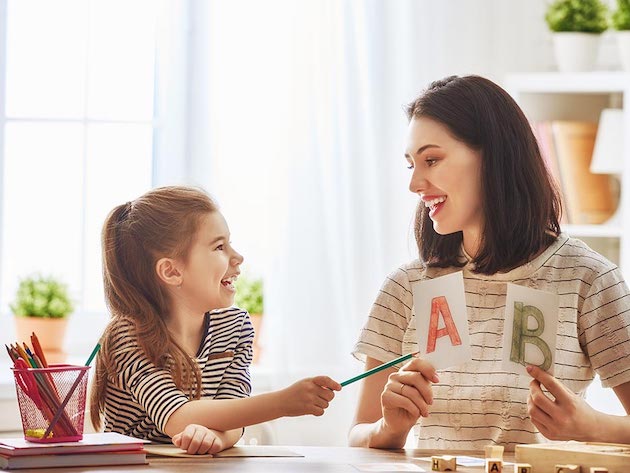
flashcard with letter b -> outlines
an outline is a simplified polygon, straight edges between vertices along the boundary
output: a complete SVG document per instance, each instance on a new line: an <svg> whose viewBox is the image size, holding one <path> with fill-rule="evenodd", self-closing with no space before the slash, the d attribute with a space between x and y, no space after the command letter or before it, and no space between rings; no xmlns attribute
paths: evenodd
<svg viewBox="0 0 630 473"><path fill-rule="evenodd" d="M436 369L451 367L471 360L468 321L463 280L463 274L461 271L430 280L413 283L412 288L417 332L419 336L419 349L421 357L431 362Z"/></svg>
<svg viewBox="0 0 630 473"><path fill-rule="evenodd" d="M507 371L522 374L527 374L525 367L529 365L535 365L553 375L554 362L557 334L559 303L559 295L525 287L509 283L507 289L503 342L502 368Z"/></svg>

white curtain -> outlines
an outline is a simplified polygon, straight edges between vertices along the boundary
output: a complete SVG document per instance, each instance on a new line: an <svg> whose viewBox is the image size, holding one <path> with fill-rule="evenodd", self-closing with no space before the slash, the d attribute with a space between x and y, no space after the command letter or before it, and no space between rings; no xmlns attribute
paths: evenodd
<svg viewBox="0 0 630 473"><path fill-rule="evenodd" d="M263 365L254 371L254 387L279 388L307 375L328 374L341 381L363 369L349 354L382 280L392 269L416 255L410 235L415 199L407 189L409 174L402 156L406 123L402 107L431 81L449 74L479 73L500 80L507 71L544 69L549 60L542 16L544 1L458 0L445 1L411 0L238 0L222 1L190 0L189 5L186 135L186 180L204 187L217 197L230 226L235 244L245 255L245 268L252 268L265 279L265 317L263 325ZM344 444L356 401L357 385L343 389L323 418L285 419L275 422L278 443Z"/></svg>

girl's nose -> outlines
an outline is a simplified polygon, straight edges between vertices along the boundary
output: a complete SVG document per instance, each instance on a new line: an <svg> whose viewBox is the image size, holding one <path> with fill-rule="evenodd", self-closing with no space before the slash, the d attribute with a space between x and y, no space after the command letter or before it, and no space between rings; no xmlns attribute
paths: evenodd
<svg viewBox="0 0 630 473"><path fill-rule="evenodd" d="M244 259L244 258L241 254L234 250L234 253L231 259L231 264L234 265L239 265L243 263Z"/></svg>

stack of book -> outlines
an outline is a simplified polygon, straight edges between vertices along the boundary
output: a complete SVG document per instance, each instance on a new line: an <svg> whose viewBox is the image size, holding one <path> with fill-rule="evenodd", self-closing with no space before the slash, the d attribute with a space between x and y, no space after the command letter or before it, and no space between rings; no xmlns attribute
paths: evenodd
<svg viewBox="0 0 630 473"><path fill-rule="evenodd" d="M549 122L540 122L533 124L542 155L562 194L563 211L563 223L578 224L601 224L611 218L617 208L618 198L610 175L591 173L590 168L598 127L597 123L578 121L569 121L557 120Z"/></svg>
<svg viewBox="0 0 630 473"><path fill-rule="evenodd" d="M14 438L0 439L0 468L7 470L31 468L106 466L113 465L131 465L146 464L146 452L143 447L145 441L116 433L109 432L107 433L84 434L82 441L57 443L33 443L20 438Z"/></svg>

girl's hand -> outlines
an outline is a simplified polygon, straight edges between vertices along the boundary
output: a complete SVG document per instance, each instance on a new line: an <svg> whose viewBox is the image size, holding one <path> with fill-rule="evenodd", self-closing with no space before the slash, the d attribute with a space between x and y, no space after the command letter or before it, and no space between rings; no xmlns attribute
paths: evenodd
<svg viewBox="0 0 630 473"><path fill-rule="evenodd" d="M216 453L223 450L223 441L217 432L200 425L194 424L190 424L181 432L172 437L172 443L176 446L184 450L189 454L199 454Z"/></svg>
<svg viewBox="0 0 630 473"><path fill-rule="evenodd" d="M327 376L318 376L316 377L303 379L284 389L279 392L282 405L280 406L284 416L298 416L310 414L317 416L321 416L334 397L334 391L341 391L341 385Z"/></svg>
<svg viewBox="0 0 630 473"><path fill-rule="evenodd" d="M599 424L597 418L599 413L590 406L581 398L573 393L554 377L536 366L528 366L527 371L534 378L530 384L530 393L528 399L528 412L533 423L544 436L551 440L571 440L586 441L598 439L597 429ZM553 398L542 392L541 385L545 386Z"/></svg>
<svg viewBox="0 0 630 473"><path fill-rule="evenodd" d="M434 368L428 361L417 358L413 358L396 372L390 375L381 396L381 403L383 415L383 429L394 432L408 432L416 423L420 416L429 417L429 407L433 402L432 388L431 383L438 383L439 379Z"/></svg>

